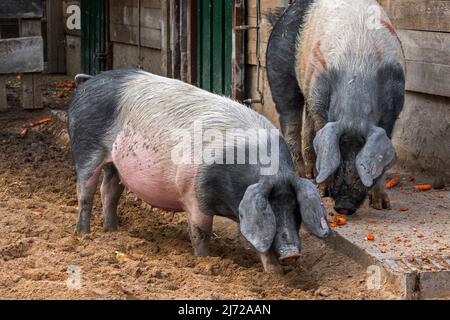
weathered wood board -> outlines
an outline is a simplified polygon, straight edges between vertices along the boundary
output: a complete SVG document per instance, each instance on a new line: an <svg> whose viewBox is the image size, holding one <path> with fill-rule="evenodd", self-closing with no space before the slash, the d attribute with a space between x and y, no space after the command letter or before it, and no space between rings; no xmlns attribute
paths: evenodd
<svg viewBox="0 0 450 320"><path fill-rule="evenodd" d="M446 32L450 32L450 1L436 0L378 0L385 10L396 28L401 29L420 30Z"/></svg>
<svg viewBox="0 0 450 320"><path fill-rule="evenodd" d="M42 108L42 97L41 93L42 85L42 75L39 73L35 73L31 74L24 74L22 77L22 107L25 109L38 109Z"/></svg>
<svg viewBox="0 0 450 320"><path fill-rule="evenodd" d="M5 75L1 75L0 73L0 112L4 112L8 110L7 101L6 88L6 84L7 76Z"/></svg>
<svg viewBox="0 0 450 320"><path fill-rule="evenodd" d="M110 19L110 33L111 41L137 45L139 41L138 36L138 27L139 19L138 0L133 0L121 1L111 0ZM162 38L161 33L161 23L163 15L163 12L160 1L152 0L154 1L142 1L141 6L141 39L140 43L143 47L147 47L157 49L161 49L161 42Z"/></svg>
<svg viewBox="0 0 450 320"><path fill-rule="evenodd" d="M412 61L418 61L450 65L450 33L431 32L407 30L397 30L397 32L404 48L405 58Z"/></svg>
<svg viewBox="0 0 450 320"><path fill-rule="evenodd" d="M41 18L43 13L42 6L42 0L0 0L0 18Z"/></svg>
<svg viewBox="0 0 450 320"><path fill-rule="evenodd" d="M5 39L0 40L0 74L35 72L42 72L44 67L43 54L43 38L39 36L37 37L29 37Z"/></svg>
<svg viewBox="0 0 450 320"><path fill-rule="evenodd" d="M415 61L407 61L406 90L436 95L450 97L450 66L446 65L423 62Z"/></svg>

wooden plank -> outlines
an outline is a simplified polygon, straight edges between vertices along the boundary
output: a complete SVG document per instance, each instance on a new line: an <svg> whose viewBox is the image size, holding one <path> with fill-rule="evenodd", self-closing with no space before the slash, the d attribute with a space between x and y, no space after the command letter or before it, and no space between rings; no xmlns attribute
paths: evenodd
<svg viewBox="0 0 450 320"><path fill-rule="evenodd" d="M212 86L211 79L211 42L212 38L211 31L211 4L210 0L201 0L202 4L202 15L200 18L202 21L202 27L200 31L202 35L202 44L201 42L202 50L202 54L201 59L202 67L201 82L200 86L206 90L210 91Z"/></svg>
<svg viewBox="0 0 450 320"><path fill-rule="evenodd" d="M436 95L450 97L450 65L445 65L432 63L413 61L407 61L406 66L407 70L406 77L406 90Z"/></svg>
<svg viewBox="0 0 450 320"><path fill-rule="evenodd" d="M450 65L450 33L427 32L423 31L403 30L396 30L401 40L404 50L406 59L408 60Z"/></svg>
<svg viewBox="0 0 450 320"><path fill-rule="evenodd" d="M233 53L233 42L232 38L233 32L233 23L234 1L224 1L224 50L224 58L223 64L224 68L223 72L224 76L223 93L224 95L232 97L233 95L233 63L232 59Z"/></svg>
<svg viewBox="0 0 450 320"><path fill-rule="evenodd" d="M6 112L8 109L7 99L6 90L6 84L7 76L5 75L1 75L0 73L0 112Z"/></svg>
<svg viewBox="0 0 450 320"><path fill-rule="evenodd" d="M18 73L27 72L39 72L43 71L44 62L43 61L43 41L42 37L25 37L23 38L18 38L4 39L0 40L0 74Z"/></svg>
<svg viewBox="0 0 450 320"><path fill-rule="evenodd" d="M138 0L111 0L111 7L121 7L138 8ZM162 7L162 1L160 0L141 0L141 6L144 8L161 9Z"/></svg>
<svg viewBox="0 0 450 320"><path fill-rule="evenodd" d="M161 0L162 15L161 26L161 39L160 43L161 53L161 74L164 76L168 76L171 74L170 69L171 64L170 45L170 30L169 23L170 9L169 4L170 6L169 0Z"/></svg>
<svg viewBox="0 0 450 320"><path fill-rule="evenodd" d="M20 32L20 37L24 37L41 36L41 19L21 19L20 24L20 29L19 34Z"/></svg>
<svg viewBox="0 0 450 320"><path fill-rule="evenodd" d="M224 46L223 39L223 0L215 0L211 2L212 8L212 21L211 19L212 26L211 49L212 53L211 70L211 77L212 81L211 86L212 92L219 94L223 93L223 60L224 56L223 47Z"/></svg>
<svg viewBox="0 0 450 320"><path fill-rule="evenodd" d="M426 0L378 0L387 13L396 28L401 29L418 30L431 31L450 32L450 1L434 0L436 1Z"/></svg>
<svg viewBox="0 0 450 320"><path fill-rule="evenodd" d="M43 13L42 6L42 0L0 0L0 18L41 18Z"/></svg>
<svg viewBox="0 0 450 320"><path fill-rule="evenodd" d="M138 16L139 12L138 8L122 6L119 7L115 6L111 8L111 23L128 25L129 26L137 26L139 21ZM160 29L161 27L160 23L162 16L162 8L141 8L141 26L149 28Z"/></svg>
<svg viewBox="0 0 450 320"><path fill-rule="evenodd" d="M46 0L47 12L47 71L51 73L66 73L66 67L65 38L64 29L65 27L62 2L59 0Z"/></svg>
<svg viewBox="0 0 450 320"><path fill-rule="evenodd" d="M197 27L196 20L197 4L197 0L187 0L188 11L187 20L187 64L188 62L187 68L187 72L188 82L192 84L196 84L196 31Z"/></svg>
<svg viewBox="0 0 450 320"><path fill-rule="evenodd" d="M245 88L245 31L241 30L235 30L234 27L239 26L244 24L245 18L244 14L245 12L244 7L245 3L244 0L234 0L233 16L233 20L232 53L232 63L233 67L232 74L233 89L232 96L235 99L240 100L244 100Z"/></svg>
<svg viewBox="0 0 450 320"><path fill-rule="evenodd" d="M32 73L30 74L24 74L22 77L22 102L22 107L25 109L38 109L42 108L42 99L41 94L42 82L41 75Z"/></svg>
<svg viewBox="0 0 450 320"><path fill-rule="evenodd" d="M171 34L170 39L171 51L172 73L171 77L176 79L180 79L180 65L181 61L180 40L180 0L170 0L170 6L171 8L170 13L171 27L170 32Z"/></svg>
<svg viewBox="0 0 450 320"><path fill-rule="evenodd" d="M188 82L188 36L189 32L188 27L188 1L181 1L180 4L180 79L185 82Z"/></svg>
<svg viewBox="0 0 450 320"><path fill-rule="evenodd" d="M110 25L111 35L110 33L111 41L116 42L138 45L138 26L127 26L127 25L111 23ZM157 49L161 49L162 41L162 30L158 29L147 28L141 27L141 46L151 48Z"/></svg>

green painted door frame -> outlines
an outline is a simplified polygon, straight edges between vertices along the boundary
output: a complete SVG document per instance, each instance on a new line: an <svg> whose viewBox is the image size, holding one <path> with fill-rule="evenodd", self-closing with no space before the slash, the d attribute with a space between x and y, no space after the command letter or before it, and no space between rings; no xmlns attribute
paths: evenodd
<svg viewBox="0 0 450 320"><path fill-rule="evenodd" d="M233 15L233 0L196 0L197 15L196 50L196 73L198 86L206 90L219 94L231 96L232 92L232 37Z"/></svg>
<svg viewBox="0 0 450 320"><path fill-rule="evenodd" d="M106 40L105 23L106 19L105 10L105 0L81 0L81 63L82 72L93 75L100 73L102 71L106 70L107 55L106 46Z"/></svg>

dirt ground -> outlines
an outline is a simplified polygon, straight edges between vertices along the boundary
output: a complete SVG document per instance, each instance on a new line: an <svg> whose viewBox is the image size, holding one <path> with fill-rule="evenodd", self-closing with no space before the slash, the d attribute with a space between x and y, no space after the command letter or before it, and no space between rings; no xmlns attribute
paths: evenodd
<svg viewBox="0 0 450 320"><path fill-rule="evenodd" d="M302 234L302 255L296 265L284 267L285 276L264 273L256 254L232 231L228 225L219 229L211 244L211 256L203 258L193 256L184 214L173 214L150 208L130 194L122 197L119 210L119 232L107 233L102 231L100 196L96 197L92 223L92 234L83 237L74 235L77 214L74 170L69 149L60 143L52 132L66 130L53 123L33 127L23 138L20 134L24 125L50 115L52 108L66 109L68 97L58 97L54 95L56 78L47 78L48 83L45 109L38 111L23 111L17 106L0 116L0 298L5 299L253 299L391 299L398 296L386 290L366 290L366 270L347 257L325 246L323 242L307 234ZM80 270L80 287L70 281L75 276L68 271ZM14 104L17 99L12 95L9 100Z"/></svg>

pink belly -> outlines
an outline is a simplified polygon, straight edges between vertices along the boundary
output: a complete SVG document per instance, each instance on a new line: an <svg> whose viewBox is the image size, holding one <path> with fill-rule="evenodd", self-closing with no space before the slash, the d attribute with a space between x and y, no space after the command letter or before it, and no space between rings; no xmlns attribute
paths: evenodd
<svg viewBox="0 0 450 320"><path fill-rule="evenodd" d="M177 211L183 210L179 195L177 189L173 164L170 157L170 150L159 150L152 144L150 140L140 135L135 134L131 136L125 136L122 132L118 136L113 146L112 155L112 160L118 171L122 182L128 189L145 202L155 207Z"/></svg>

